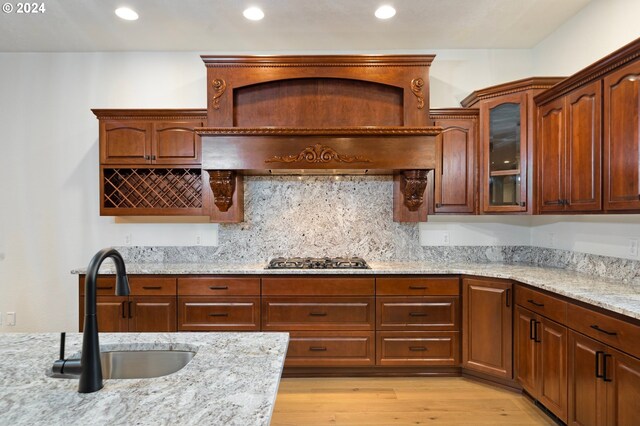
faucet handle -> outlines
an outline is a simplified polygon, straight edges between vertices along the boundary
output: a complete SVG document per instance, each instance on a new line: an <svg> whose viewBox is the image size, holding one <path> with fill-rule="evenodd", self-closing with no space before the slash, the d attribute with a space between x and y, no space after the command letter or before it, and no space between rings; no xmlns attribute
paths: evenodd
<svg viewBox="0 0 640 426"><path fill-rule="evenodd" d="M59 358L60 360L64 360L65 359L64 354L65 356L65 348L66 332L61 332L60 335L60 347Z"/></svg>

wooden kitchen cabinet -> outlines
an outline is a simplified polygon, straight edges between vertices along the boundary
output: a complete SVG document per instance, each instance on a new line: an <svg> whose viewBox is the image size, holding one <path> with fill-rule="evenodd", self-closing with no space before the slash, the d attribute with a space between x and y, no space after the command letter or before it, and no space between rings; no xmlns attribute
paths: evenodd
<svg viewBox="0 0 640 426"><path fill-rule="evenodd" d="M577 89L566 95L539 106L538 153L537 157L538 161L537 177L538 187L538 208L540 212L593 212L602 210L601 184L602 180L601 165L601 151L602 143L600 127L601 123L601 81L597 81Z"/></svg>
<svg viewBox="0 0 640 426"><path fill-rule="evenodd" d="M373 277L299 276L270 276L262 279L262 307L261 311L263 331L290 331L291 339L285 362L285 367L361 367L375 365L375 281Z"/></svg>
<svg viewBox="0 0 640 426"><path fill-rule="evenodd" d="M513 285L510 281L480 278L463 278L462 352L462 368L471 370L502 379L512 379L513 375L512 362L512 343Z"/></svg>
<svg viewBox="0 0 640 426"><path fill-rule="evenodd" d="M517 306L515 316L516 325L515 330L515 364L516 378L527 392L562 420L566 422L567 416L567 328L549 319L534 313L520 306Z"/></svg>
<svg viewBox="0 0 640 426"><path fill-rule="evenodd" d="M533 158L536 135L536 117L533 97L562 80L556 77L535 77L499 85L476 91L471 94L461 102L464 107L476 107L480 109L479 124L479 181L478 185L480 198L479 209L481 214L514 213L533 214L534 186L533 187L534 170Z"/></svg>
<svg viewBox="0 0 640 426"><path fill-rule="evenodd" d="M100 123L100 163L107 165L149 165L153 164L174 166L179 165L197 165L201 163L201 149L200 140L196 135L194 129L198 127L203 127L205 122L204 111L196 110L93 110Z"/></svg>
<svg viewBox="0 0 640 426"><path fill-rule="evenodd" d="M460 366L460 281L458 276L403 276L401 277L384 277L376 278L376 364L382 366Z"/></svg>
<svg viewBox="0 0 640 426"><path fill-rule="evenodd" d="M640 128L638 124L640 117L640 61L635 61L612 73L604 78L604 109L603 113L604 125L604 209L611 211L640 210Z"/></svg>
<svg viewBox="0 0 640 426"><path fill-rule="evenodd" d="M617 425L632 426L637 424L640 414L640 359L630 356L571 330L569 336L569 410L568 425Z"/></svg>
<svg viewBox="0 0 640 426"><path fill-rule="evenodd" d="M477 172L477 155L478 110L473 108L458 108L456 109L431 109L430 114L435 126L443 127L442 133L436 138L436 165L433 182L434 187L433 200L429 203L435 214L450 213L460 214L465 213L472 214L476 212Z"/></svg>
<svg viewBox="0 0 640 426"><path fill-rule="evenodd" d="M98 326L99 332L172 332L177 330L176 293L176 279L164 277L130 276L129 275L130 296L113 296L115 289L115 276L100 276L97 281L97 306ZM83 332L84 320L84 290L85 276L81 275L79 281L79 329Z"/></svg>
<svg viewBox="0 0 640 426"><path fill-rule="evenodd" d="M203 276L197 277L178 277L178 329L182 331L261 331L261 303L260 299L261 289L260 279L253 277L244 277L222 276L213 277Z"/></svg>

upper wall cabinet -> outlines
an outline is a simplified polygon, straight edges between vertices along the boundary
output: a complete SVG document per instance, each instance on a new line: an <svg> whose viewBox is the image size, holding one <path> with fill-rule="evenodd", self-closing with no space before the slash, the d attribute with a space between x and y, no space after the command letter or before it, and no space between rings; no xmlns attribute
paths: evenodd
<svg viewBox="0 0 640 426"><path fill-rule="evenodd" d="M100 121L100 158L101 164L155 164L178 165L196 165L201 163L201 152L200 139L196 137L195 128L204 126L206 119L202 110L93 110Z"/></svg>
<svg viewBox="0 0 640 426"><path fill-rule="evenodd" d="M538 208L541 213L572 212L640 212L640 82L640 38L559 83L551 89L536 96L535 101L538 107L538 121L539 135L537 156L538 164Z"/></svg>
<svg viewBox="0 0 640 426"><path fill-rule="evenodd" d="M439 214L472 214L476 212L477 175L476 170L478 119L479 110L473 108L456 108L452 109L431 109L430 114L435 126L442 127L442 132L436 140L436 165L433 182L434 188L432 198L428 203L433 209L432 213Z"/></svg>
<svg viewBox="0 0 640 426"><path fill-rule="evenodd" d="M601 132L600 128L601 118L601 82L597 81L583 87L578 88L566 95L548 102L538 107L538 126L537 160L538 206L540 212L587 212L600 211L602 207L601 199Z"/></svg>
<svg viewBox="0 0 640 426"><path fill-rule="evenodd" d="M99 120L100 132L100 215L112 216L127 215L207 215L209 194L203 182L203 173L201 169L201 151L200 138L195 135L195 128L203 126L206 121L206 112L202 110L93 110Z"/></svg>
<svg viewBox="0 0 640 426"><path fill-rule="evenodd" d="M466 107L475 106L480 108L480 144L479 167L480 212L485 214L500 213L533 213L533 151L535 136L535 111L533 103L533 96L559 82L562 78L550 77L537 77L512 82L474 92L462 101L462 105Z"/></svg>
<svg viewBox="0 0 640 426"><path fill-rule="evenodd" d="M605 77L604 82L604 127L605 209L610 210L640 210L640 62L636 61Z"/></svg>

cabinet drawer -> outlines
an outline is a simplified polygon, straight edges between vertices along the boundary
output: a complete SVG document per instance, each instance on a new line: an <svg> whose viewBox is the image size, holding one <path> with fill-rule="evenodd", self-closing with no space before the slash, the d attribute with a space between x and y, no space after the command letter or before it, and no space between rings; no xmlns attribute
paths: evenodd
<svg viewBox="0 0 640 426"><path fill-rule="evenodd" d="M629 323L592 310L580 307L576 305L570 304L568 308L567 321L567 326L584 334L637 357L640 357L640 326Z"/></svg>
<svg viewBox="0 0 640 426"><path fill-rule="evenodd" d="M427 278L421 277L400 277L376 278L376 295L403 295L407 296L442 295L456 296L460 294L460 290L459 277L447 277L431 277Z"/></svg>
<svg viewBox="0 0 640 426"><path fill-rule="evenodd" d="M390 365L399 366L422 365L457 366L460 362L460 345L458 332L376 332L376 351L377 365Z"/></svg>
<svg viewBox="0 0 640 426"><path fill-rule="evenodd" d="M567 302L558 299L552 296L518 285L516 288L516 303L528 309L558 322L561 324L566 324L567 308Z"/></svg>
<svg viewBox="0 0 640 426"><path fill-rule="evenodd" d="M432 297L380 297L376 299L377 321L377 329L382 330L459 330L459 299L455 297L434 296Z"/></svg>
<svg viewBox="0 0 640 426"><path fill-rule="evenodd" d="M178 278L178 295L203 296L260 296L260 278L206 277L191 277L189 278Z"/></svg>
<svg viewBox="0 0 640 426"><path fill-rule="evenodd" d="M176 278L166 277L151 277L129 276L130 294L132 296L144 295L145 296L160 296L158 295L167 296L176 295Z"/></svg>
<svg viewBox="0 0 640 426"><path fill-rule="evenodd" d="M262 278L262 291L263 295L272 296L309 296L322 295L331 296L335 295L344 296L373 296L374 292L375 282L374 278L348 278L326 277L280 277L276 278Z"/></svg>
<svg viewBox="0 0 640 426"><path fill-rule="evenodd" d="M260 297L222 297L218 298L206 297L178 297L178 329L184 331L231 330L260 331Z"/></svg>
<svg viewBox="0 0 640 426"><path fill-rule="evenodd" d="M116 280L115 275L102 275L97 277L97 295L111 296L115 296L115 286ZM82 274L79 278L79 295L84 297L85 293L85 282L86 276Z"/></svg>
<svg viewBox="0 0 640 426"><path fill-rule="evenodd" d="M374 318L374 302L372 297L356 298L348 298L344 297L338 298L325 297L307 298L300 297L294 298L283 298L265 298L262 302L262 317L263 330L311 330L315 329L330 330L373 330Z"/></svg>
<svg viewBox="0 0 640 426"><path fill-rule="evenodd" d="M373 365L375 361L374 354L374 332L344 332L327 334L322 332L291 332L288 350L285 361L285 366L358 366Z"/></svg>

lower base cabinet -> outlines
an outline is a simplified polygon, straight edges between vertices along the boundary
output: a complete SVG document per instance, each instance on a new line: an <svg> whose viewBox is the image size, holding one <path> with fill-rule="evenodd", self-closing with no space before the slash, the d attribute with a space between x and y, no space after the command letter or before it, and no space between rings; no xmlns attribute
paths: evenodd
<svg viewBox="0 0 640 426"><path fill-rule="evenodd" d="M502 379L512 379L513 375L512 360L512 343L513 285L511 281L481 278L463 278L462 313L462 367L471 370Z"/></svg>
<svg viewBox="0 0 640 426"><path fill-rule="evenodd" d="M516 378L527 392L563 421L567 422L567 328L559 324L517 305L515 317L515 342L514 349Z"/></svg>
<svg viewBox="0 0 640 426"><path fill-rule="evenodd" d="M573 331L569 331L569 401L568 424L573 425L636 426L640 420L640 360L620 352L606 345Z"/></svg>
<svg viewBox="0 0 640 426"><path fill-rule="evenodd" d="M374 342L375 336L374 332L342 331L333 333L306 331L291 331L288 350L285 361L285 366L370 366L375 364L375 346Z"/></svg>
<svg viewBox="0 0 640 426"><path fill-rule="evenodd" d="M457 366L460 362L460 351L459 332L409 332L377 332L376 364L384 366Z"/></svg>
<svg viewBox="0 0 640 426"><path fill-rule="evenodd" d="M97 296L97 302L98 331L103 332L177 332L176 315L176 297L154 296ZM80 316L81 320L80 331L83 331L84 303L84 297L80 297Z"/></svg>

